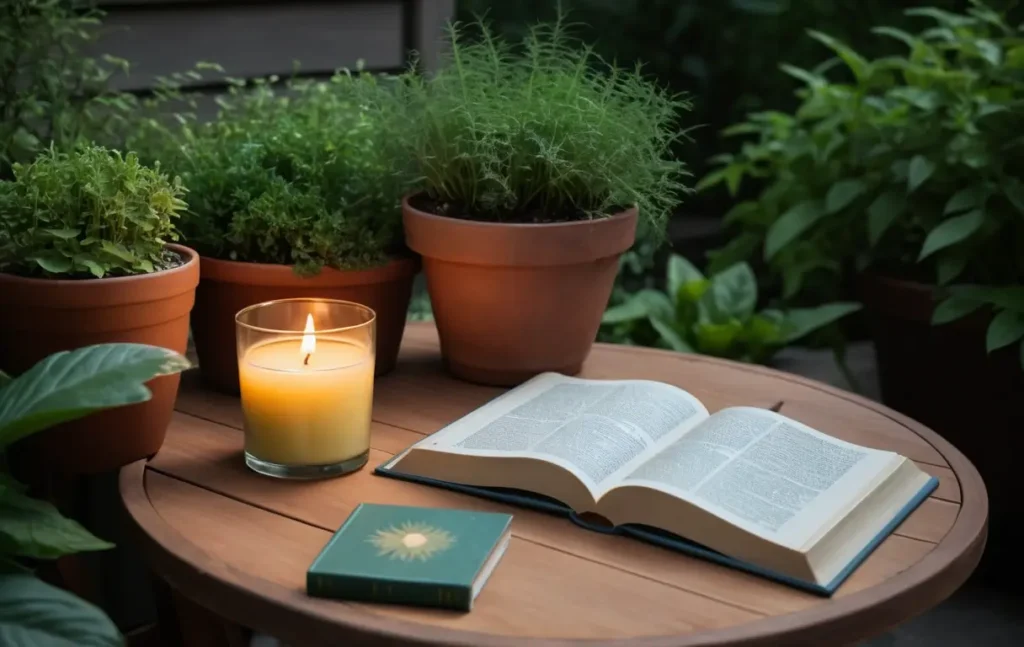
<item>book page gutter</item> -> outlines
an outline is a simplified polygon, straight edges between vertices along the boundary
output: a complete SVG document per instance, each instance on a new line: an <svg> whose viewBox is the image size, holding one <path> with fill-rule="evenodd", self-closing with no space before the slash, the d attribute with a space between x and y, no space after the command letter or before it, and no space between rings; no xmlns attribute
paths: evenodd
<svg viewBox="0 0 1024 647"><path fill-rule="evenodd" d="M693 502L741 528L779 544L798 548L827 522L853 502L859 490L888 463L888 454L857 447L819 434L800 424L760 409L737 407L717 413L639 467L623 481L623 485L637 485L651 487Z"/></svg>

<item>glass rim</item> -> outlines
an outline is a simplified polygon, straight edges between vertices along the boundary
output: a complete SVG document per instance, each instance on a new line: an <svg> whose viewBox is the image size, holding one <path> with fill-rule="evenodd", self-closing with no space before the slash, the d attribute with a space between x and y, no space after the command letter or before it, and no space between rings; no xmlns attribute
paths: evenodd
<svg viewBox="0 0 1024 647"><path fill-rule="evenodd" d="M361 310L369 314L369 318L367 321L352 325L318 329L314 330L316 335L342 332L355 330L375 324L377 316L375 311L366 305L355 302L337 299L314 297L296 297L290 298L269 300L247 306L236 313L235 318L236 325L252 331L276 334L303 334L305 329L281 329L261 327L242 321L241 318L249 312L258 309L280 304L301 302L320 303L326 303Z"/></svg>

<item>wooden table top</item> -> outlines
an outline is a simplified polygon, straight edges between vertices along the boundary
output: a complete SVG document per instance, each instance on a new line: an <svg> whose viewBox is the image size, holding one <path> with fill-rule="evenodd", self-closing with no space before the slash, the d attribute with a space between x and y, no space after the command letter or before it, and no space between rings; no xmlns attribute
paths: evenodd
<svg viewBox="0 0 1024 647"><path fill-rule="evenodd" d="M902 453L939 478L941 486L875 551L830 600L631 539L582 530L565 519L442 490L372 475L372 467L499 394L502 390L460 382L442 373L436 331L430 323L409 325L397 370L376 382L371 457L366 469L339 479L310 482L281 481L254 474L243 465L242 415L237 399L203 391L194 372L184 377L175 415L162 450L151 460L127 466L121 473L121 495L134 522L140 545L154 570L183 595L225 617L295 645L400 644L516 645L528 636L556 643L577 639L647 645L838 645L873 636L937 604L963 583L980 558L986 535L988 498L978 472L954 447L921 425L868 400L793 375L704 357L621 346L596 345L581 376L592 378L648 378L678 385L701 399L712 412L733 405L769 406L783 399L783 413L845 440ZM327 541L359 502L417 505L500 511L515 514L510 549L469 613L312 599L304 591L306 569Z"/></svg>

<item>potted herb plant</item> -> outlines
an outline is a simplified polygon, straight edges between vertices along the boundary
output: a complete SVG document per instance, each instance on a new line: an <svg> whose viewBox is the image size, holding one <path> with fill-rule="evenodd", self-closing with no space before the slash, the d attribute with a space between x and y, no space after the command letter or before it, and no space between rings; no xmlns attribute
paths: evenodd
<svg viewBox="0 0 1024 647"><path fill-rule="evenodd" d="M174 221L185 206L181 182L138 162L137 156L89 146L66 154L51 149L29 164L14 164L14 180L0 182L0 309L0 369L17 376L51 353L100 343L117 342L143 343L185 353L190 313L199 276L198 255L188 248L168 242L177 239ZM167 375L148 384L154 395L148 402L89 417L36 436L32 444L54 468L73 473L104 471L153 454L160 448L172 413L179 376Z"/></svg>
<svg viewBox="0 0 1024 647"><path fill-rule="evenodd" d="M633 245L639 220L645 236L662 237L665 222L684 191L684 165L670 157L669 148L681 133L675 121L688 102L658 89L638 72L611 67L567 36L562 22L534 27L521 46L513 46L480 26L480 39L468 39L457 25L451 28L447 59L430 78L411 74L401 77L397 95L405 110L394 140L412 161L418 185L403 201L403 219L408 246L422 255L430 299L447 368L458 377L487 384L512 385L543 371L578 372L595 338L618 268L620 255Z"/></svg>
<svg viewBox="0 0 1024 647"><path fill-rule="evenodd" d="M297 297L324 297L360 302L377 314L377 375L387 373L395 364L419 260L403 246L399 200L407 179L398 172L385 140L393 135L387 131L382 101L370 102L375 93L386 92L370 74L340 73L327 82L290 82L286 93L275 92L269 80L258 81L254 87L236 86L228 97L221 97L219 117L205 124L185 120L181 128L161 128L136 145L178 173L189 188L189 206L180 226L184 236L202 255L201 279L191 325L202 376L217 389L238 392L234 315L244 307L267 300Z"/></svg>
<svg viewBox="0 0 1024 647"><path fill-rule="evenodd" d="M71 554L113 548L111 544L94 536L78 523L61 515L53 504L30 497L26 488L0 464L0 634L5 645L123 645L123 640L116 626L100 609L37 578L29 566ZM185 357L164 348L135 344L101 344L50 355L16 378L0 372L0 457L16 443L60 423L67 423L103 410L129 405L136 406L150 400L151 391L144 385L154 377L174 375L190 366Z"/></svg>
<svg viewBox="0 0 1024 647"><path fill-rule="evenodd" d="M813 71L783 66L784 71L802 80L801 105L794 113L760 112L729 131L748 138L739 154L721 156L721 165L701 183L704 187L725 184L735 195L744 181L760 182L763 190L726 216L740 232L714 259L718 266L755 256L780 283L785 298L807 301L831 298L845 290L855 290L863 300L875 341L883 400L888 404L935 428L968 454L991 485L1016 481L1009 458L1024 447L1017 432L1024 426L1024 414L1016 403L1024 389L1024 117L1024 30L978 0L963 14L922 7L907 12L922 22L918 34L880 26L874 33L892 39L905 54L870 60L825 34L811 33L837 56ZM990 490L995 508L1005 494Z"/></svg>

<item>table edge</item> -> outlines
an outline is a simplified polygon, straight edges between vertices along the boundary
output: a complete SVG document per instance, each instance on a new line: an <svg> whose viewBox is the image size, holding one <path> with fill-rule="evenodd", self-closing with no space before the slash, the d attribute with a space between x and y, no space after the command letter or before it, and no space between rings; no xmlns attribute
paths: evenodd
<svg viewBox="0 0 1024 647"><path fill-rule="evenodd" d="M808 386L880 413L932 445L956 475L961 492L960 508L952 529L924 558L895 576L875 586L802 611L764 618L728 628L702 631L682 636L655 636L602 641L575 639L531 639L532 643L547 645L586 644L693 647L820 644L841 639L865 639L936 605L963 584L981 558L987 535L989 499L978 471L963 454L941 436L916 421L871 400L807 378L769 368L701 356L682 356L665 350L629 348L633 352L672 355L690 362L721 363ZM263 630L281 638L323 636L325 642L336 640L339 622L345 626L352 641L382 644L434 644L510 646L523 643L524 637L458 631L432 625L396 620L337 604L330 614L292 604L283 605L276 594L282 587L235 570L209 556L165 522L148 498L145 487L146 462L141 460L122 469L119 479L120 492L136 541L158 574L189 598L236 622ZM291 629L298 623L303 629L301 637Z"/></svg>

